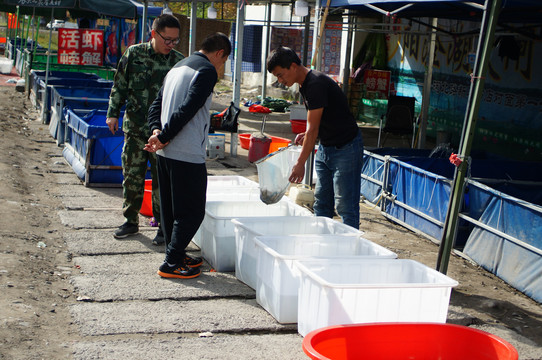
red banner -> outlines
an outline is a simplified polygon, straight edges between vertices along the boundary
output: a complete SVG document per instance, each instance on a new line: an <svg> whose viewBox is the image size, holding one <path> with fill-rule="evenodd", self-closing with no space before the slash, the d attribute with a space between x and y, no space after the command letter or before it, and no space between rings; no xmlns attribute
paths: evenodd
<svg viewBox="0 0 542 360"><path fill-rule="evenodd" d="M70 29L62 28L58 30L58 63L61 64L84 65L90 65L103 66L103 61L104 35L102 30L86 29Z"/></svg>
<svg viewBox="0 0 542 360"><path fill-rule="evenodd" d="M8 28L10 29L14 29L18 27L18 19L16 14L14 14L8 13Z"/></svg>
<svg viewBox="0 0 542 360"><path fill-rule="evenodd" d="M381 94L380 98L387 99L389 94L390 87L391 73L390 71L374 70L366 70L364 73L364 83L366 87L366 91L370 91L377 92Z"/></svg>

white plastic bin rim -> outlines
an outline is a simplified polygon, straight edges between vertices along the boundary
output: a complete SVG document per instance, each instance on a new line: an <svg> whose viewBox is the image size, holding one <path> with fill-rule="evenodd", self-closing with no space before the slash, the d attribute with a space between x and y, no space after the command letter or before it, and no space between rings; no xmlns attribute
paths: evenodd
<svg viewBox="0 0 542 360"><path fill-rule="evenodd" d="M415 287L420 288L430 288L455 287L459 284L457 281L449 277L414 260L408 259L397 259L393 260L389 259L370 259L348 258L344 258L341 262L343 264L347 262L365 262L365 263L386 261L395 262L410 262L418 266L426 267L442 282L436 283L365 283L337 284L328 282L308 268L307 265L319 265L329 263L331 267L337 260L321 259L294 260L294 266L298 268L302 273L316 281L324 287L346 289L388 288L411 288Z"/></svg>
<svg viewBox="0 0 542 360"><path fill-rule="evenodd" d="M208 183L208 187L224 187L241 186L258 187L259 185L258 183L242 176L234 175L227 175L223 176L208 176L207 179Z"/></svg>
<svg viewBox="0 0 542 360"><path fill-rule="evenodd" d="M236 215L228 216L218 216L211 210L209 208L222 205L226 206L231 205L231 206L242 205L253 208L258 206L262 208L267 207L280 207L284 206L293 214L294 212L298 215L284 215L287 216L303 216L314 217L312 213L307 209L290 201L289 199L285 198L274 204L267 205L260 201L251 200L235 201L208 201L206 204L206 208L205 213L209 216L214 219L221 220L230 220L233 218L241 219L246 217L241 217ZM262 216L259 218L270 218L267 216Z"/></svg>
<svg viewBox="0 0 542 360"><path fill-rule="evenodd" d="M335 261L339 258L345 258L345 256L333 255L319 256L298 254L294 255L287 255L279 253L279 252L268 244L277 239L282 239L294 241L297 239L307 239L307 241L313 240L318 238L323 240L328 239L339 240L337 239L344 238L346 240L354 238L364 242L369 242L377 250L382 254L380 255L352 255L351 258L356 259L365 258L372 259L376 257L380 259L397 259L397 254L367 239L363 238L361 234L351 233L353 234L321 234L299 235L271 236L255 236L255 244L264 251L276 258L287 260L310 259L334 259Z"/></svg>
<svg viewBox="0 0 542 360"><path fill-rule="evenodd" d="M302 219L308 218L309 219L319 219L320 221L331 222L335 222L342 226L348 227L351 231L353 233L361 235L365 235L365 232L354 228L344 224L336 220L329 218L320 216L304 217L277 216L276 216L269 217L248 217L240 219L235 219L235 218L231 220L234 224L248 231L253 231L248 225L251 223L264 221L269 222L275 222L279 221L284 222L296 222L303 221ZM256 236L260 236L265 235L260 233L254 232Z"/></svg>

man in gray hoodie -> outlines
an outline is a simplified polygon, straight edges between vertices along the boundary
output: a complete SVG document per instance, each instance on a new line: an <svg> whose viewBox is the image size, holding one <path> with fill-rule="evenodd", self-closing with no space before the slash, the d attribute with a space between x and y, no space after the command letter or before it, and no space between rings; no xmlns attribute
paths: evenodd
<svg viewBox="0 0 542 360"><path fill-rule="evenodd" d="M165 260L158 270L160 276L168 278L193 278L199 276L202 259L187 256L185 250L204 219L207 186L206 153L210 118L209 113L213 90L218 78L217 72L225 63L231 51L231 44L227 36L221 33L215 33L204 40L200 50L180 62L168 72L161 90L149 109L148 122L152 134L144 149L157 154L158 173L161 207L161 223L166 245L166 253Z"/></svg>

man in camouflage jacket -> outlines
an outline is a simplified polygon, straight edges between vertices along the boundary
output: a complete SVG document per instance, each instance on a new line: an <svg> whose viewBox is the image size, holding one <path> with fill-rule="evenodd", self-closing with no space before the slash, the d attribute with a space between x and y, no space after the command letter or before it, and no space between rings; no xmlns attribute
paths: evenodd
<svg viewBox="0 0 542 360"><path fill-rule="evenodd" d="M122 123L122 129L124 133L124 145L122 153L123 181L123 213L126 221L114 233L114 238L122 238L139 232L138 221L144 193L145 177L148 161L151 165L152 183L152 204L153 212L156 222L160 223L160 213L158 185L158 178L156 174L156 155L143 150L151 134L147 122L147 115L148 109L156 97L162 85L164 77L173 66L185 57L180 53L172 48L179 43L180 24L177 19L171 15L164 14L156 18L153 23L150 42L138 44L129 47L120 59L109 100L109 105L106 122L112 133L117 132L119 125L118 119L122 108L126 104L125 114ZM159 225L153 244L159 245L164 242L163 234Z"/></svg>

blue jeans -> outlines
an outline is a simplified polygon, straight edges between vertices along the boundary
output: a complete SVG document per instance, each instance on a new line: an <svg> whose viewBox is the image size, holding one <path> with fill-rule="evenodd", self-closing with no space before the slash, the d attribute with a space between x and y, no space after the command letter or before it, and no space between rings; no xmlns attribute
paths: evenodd
<svg viewBox="0 0 542 360"><path fill-rule="evenodd" d="M360 195L361 175L363 160L363 140L359 131L357 137L347 144L340 147L319 145L315 158L315 167L318 177L315 190L315 197L314 210L316 215L332 218L336 210L344 223L359 230L359 207Z"/></svg>

